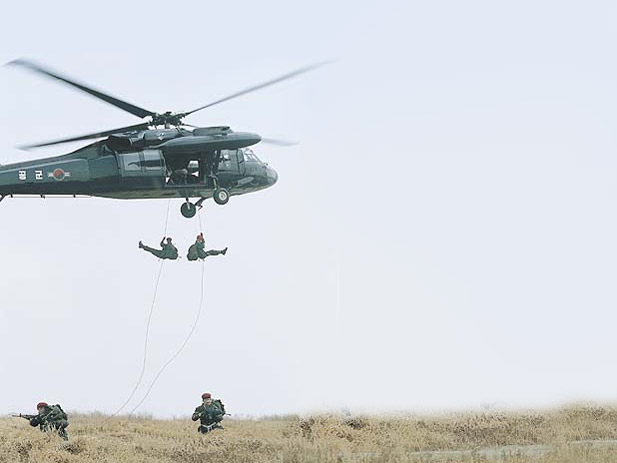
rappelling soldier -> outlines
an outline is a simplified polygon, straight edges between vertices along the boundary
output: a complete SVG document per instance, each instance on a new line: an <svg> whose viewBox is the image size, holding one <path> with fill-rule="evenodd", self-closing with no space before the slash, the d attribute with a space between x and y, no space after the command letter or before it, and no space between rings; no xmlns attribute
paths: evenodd
<svg viewBox="0 0 617 463"><path fill-rule="evenodd" d="M163 237L163 238L160 244L161 250L149 247L145 245L140 241L139 244L139 248L150 253L154 255L160 259L165 259L174 260L178 259L178 250L172 243L172 237Z"/></svg>
<svg viewBox="0 0 617 463"><path fill-rule="evenodd" d="M20 414L19 417L27 419L32 427L38 427L43 432L57 432L59 436L68 441L68 435L66 428L69 426L68 417L59 404L55 405L49 405L44 402L37 403L37 415L24 415Z"/></svg>
<svg viewBox="0 0 617 463"><path fill-rule="evenodd" d="M200 233L197 237L195 243L191 245L188 251L187 257L189 261L195 261L199 259L203 260L204 259L209 256L226 255L227 247L222 250L205 250L206 245L203 233Z"/></svg>
<svg viewBox="0 0 617 463"><path fill-rule="evenodd" d="M196 421L200 420L200 425L198 429L200 433L205 434L215 429L224 429L220 423L223 419L225 414L225 409L224 405L220 399L213 400L210 393L204 393L202 396L202 404L196 408L192 416L192 421Z"/></svg>

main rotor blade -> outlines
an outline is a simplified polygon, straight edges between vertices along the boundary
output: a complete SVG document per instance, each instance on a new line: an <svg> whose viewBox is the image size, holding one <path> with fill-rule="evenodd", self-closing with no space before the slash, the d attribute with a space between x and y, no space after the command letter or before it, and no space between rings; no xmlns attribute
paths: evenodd
<svg viewBox="0 0 617 463"><path fill-rule="evenodd" d="M36 72L47 76L65 83L104 101L134 115L141 118L153 115L153 112L139 107L91 88L62 76L51 72L38 65L23 59L17 59L6 64L8 65L15 65L24 67Z"/></svg>
<svg viewBox="0 0 617 463"><path fill-rule="evenodd" d="M188 112L181 113L182 117L184 117L212 106L264 88L289 79L301 74L311 71L329 63L330 62L323 62L301 68L297 70L274 79L235 93Z"/></svg>
<svg viewBox="0 0 617 463"><path fill-rule="evenodd" d="M129 126L106 131L94 133L76 137L52 141L31 145L19 146L18 148L26 150L34 148L38 148L82 140L94 139L106 137L110 135L127 132L144 130L149 127L149 123L143 123L135 125Z"/></svg>
<svg viewBox="0 0 617 463"><path fill-rule="evenodd" d="M261 143L269 144L271 145L285 147L293 146L298 145L298 142L277 139L267 138L261 138Z"/></svg>

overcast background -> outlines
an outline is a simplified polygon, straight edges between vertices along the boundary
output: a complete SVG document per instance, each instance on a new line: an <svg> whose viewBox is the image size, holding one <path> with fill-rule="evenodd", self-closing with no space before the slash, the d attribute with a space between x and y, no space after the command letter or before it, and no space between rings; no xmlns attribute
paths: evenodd
<svg viewBox="0 0 617 463"><path fill-rule="evenodd" d="M187 110L310 63L333 58L337 63L290 81L198 113L186 121L203 126L229 124L235 129L301 141L297 147L256 146L254 151L279 172L279 183L265 191L233 199L223 208L209 201L201 214L209 247L230 247L226 257L207 259L205 314L191 343L164 375L140 410L164 417L190 413L205 390L223 398L233 414L266 414L342 408L377 411L464 408L494 402L515 406L545 406L572 400L612 400L617 397L616 340L617 272L617 69L615 55L617 8L613 2L528 1L338 2L315 0L308 2L123 2L112 0L104 2L8 2L0 19L0 62L25 56L154 111ZM31 412L38 401L59 402L68 410L112 412L124 401L139 376L145 327L158 267L157 260L137 249L138 240L157 245L163 233L167 202L88 199L8 199L0 204L0 412ZM13 146L136 123L137 119L106 104L19 68L0 68L0 164L67 152L79 144L26 153ZM200 265L183 261L165 264L153 321L146 384L182 342L198 309ZM184 253L200 227L179 215L180 200L171 203L169 231Z"/></svg>

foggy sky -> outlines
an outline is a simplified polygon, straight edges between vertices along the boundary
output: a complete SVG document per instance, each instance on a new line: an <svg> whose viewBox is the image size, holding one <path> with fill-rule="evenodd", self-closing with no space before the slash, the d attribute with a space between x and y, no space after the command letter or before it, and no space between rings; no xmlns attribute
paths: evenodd
<svg viewBox="0 0 617 463"><path fill-rule="evenodd" d="M207 259L204 316L191 343L161 379L140 411L166 417L190 413L205 390L223 398L233 414L285 413L348 407L352 410L415 410L475 407L486 401L518 406L549 405L575 399L614 400L617 389L616 351L617 183L617 68L614 57L616 6L611 2L526 1L346 2L132 2L23 2L6 4L0 22L0 63L26 56L150 110L183 111L308 64L332 58L336 63L272 88L197 113L186 121L198 125L229 125L236 130L301 141L291 149L257 145L254 152L279 172L279 182L269 190L231 199L224 208L208 201L201 215L209 247L230 247L227 256ZM125 400L140 372L146 321L158 268L157 260L137 249L138 240L157 245L163 233L167 200L125 201L94 199L8 199L0 204L0 412L30 412L39 400L62 404L67 410L112 412ZM137 123L138 119L69 88L18 68L0 68L0 164L67 152L80 144L25 153L14 146ZM184 260L165 264L152 326L146 385L183 340L198 309L200 266ZM181 218L178 199L171 203L169 233L184 254L199 229L199 221Z"/></svg>

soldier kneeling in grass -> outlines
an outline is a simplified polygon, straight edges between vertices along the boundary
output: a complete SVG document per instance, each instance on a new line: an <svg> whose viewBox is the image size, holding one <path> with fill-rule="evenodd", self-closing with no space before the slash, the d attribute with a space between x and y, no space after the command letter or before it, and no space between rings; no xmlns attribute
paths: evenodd
<svg viewBox="0 0 617 463"><path fill-rule="evenodd" d="M18 416L28 420L32 427L38 427L43 432L49 432L54 431L65 440L68 440L68 434L66 429L69 425L68 421L68 417L59 404L57 405L49 405L43 401L37 404L37 415L18 415Z"/></svg>
<svg viewBox="0 0 617 463"><path fill-rule="evenodd" d="M195 421L200 420L200 425L198 429L200 433L205 434L214 429L224 429L220 423L222 421L225 414L225 409L224 405L220 399L213 400L210 393L204 393L202 396L202 404L196 408L192 416L192 420Z"/></svg>

